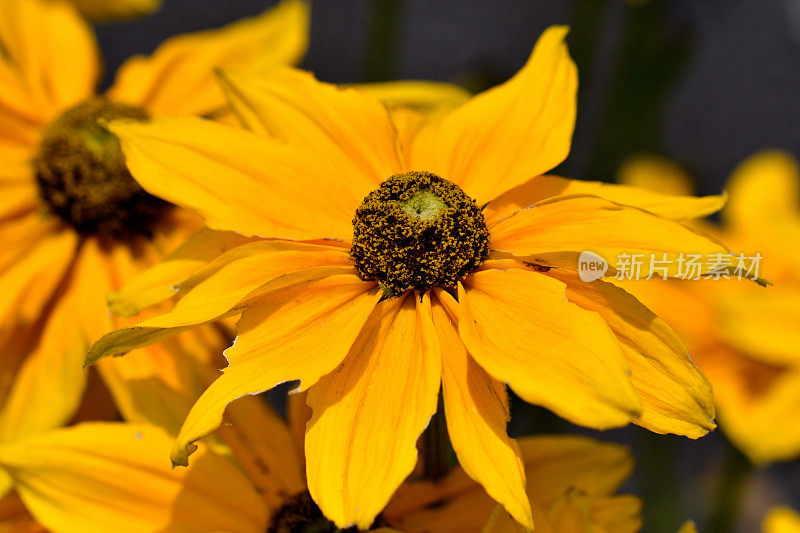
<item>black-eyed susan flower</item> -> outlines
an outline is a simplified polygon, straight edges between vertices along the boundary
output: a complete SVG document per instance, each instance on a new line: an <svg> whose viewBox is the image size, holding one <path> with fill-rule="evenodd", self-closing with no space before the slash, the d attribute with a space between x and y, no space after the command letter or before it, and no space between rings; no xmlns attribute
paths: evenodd
<svg viewBox="0 0 800 533"><path fill-rule="evenodd" d="M201 532L217 531L258 533L291 530L278 528L281 518L292 518L294 524L318 525L326 523L318 508L309 503L302 474L302 454L286 423L255 397L238 403L227 414L225 427L218 431L211 445L202 447L188 469L171 469L167 457L173 438L160 427L141 423L86 422L67 428L54 429L9 443L0 444L0 466L13 474L17 496L32 516L4 514L3 526L11 526L11 518L30 531L76 532L81 531L113 531L137 533L148 531Z"/></svg>
<svg viewBox="0 0 800 533"><path fill-rule="evenodd" d="M369 526L417 461L416 443L435 411L441 387L450 439L463 468L523 526L533 526L519 446L506 435L507 409L505 382L527 401L547 407L571 421L594 428L608 428L634 422L656 431L699 437L714 426L711 390L673 331L626 292L600 280L583 284L576 273L579 253L589 249L608 259L612 270L621 252L646 251L675 254L688 249L708 254L725 248L666 216L707 213L720 207L720 199L676 198L634 189L541 176L567 156L575 119L576 71L563 41L567 29L554 26L542 36L525 66L509 82L475 97L454 110L415 120L394 120L399 115L357 89L341 90L294 69L278 68L259 78L224 73L221 80L234 110L249 131L185 117L113 122L132 174L149 193L200 213L211 228L264 239L235 247L177 285L180 300L169 313L107 335L87 354L88 363L141 346L215 319L241 313L236 343L225 352L230 365L196 403L180 431L171 457L176 464L186 464L195 442L218 426L226 405L243 395L265 391L284 381L299 380L313 413L306 430L307 479L311 496L336 525Z"/></svg>
<svg viewBox="0 0 800 533"><path fill-rule="evenodd" d="M723 211L720 225L699 221L694 224L724 240L748 258L761 257L760 267L763 275L773 281L773 286L765 288L744 280L733 279L626 282L624 288L634 294L677 330L688 345L694 361L711 380L719 413L720 425L732 442L753 461L760 463L793 458L800 454L800 424L792 423L800 397L800 312L796 304L800 296L800 254L789 244L800 240L800 172L796 161L787 154L770 150L750 157L735 170L727 185L729 200ZM626 166L623 179L662 188L664 183L685 184L668 186L671 191L688 187L672 165L650 159L640 159ZM748 260L746 266L750 267L754 261Z"/></svg>
<svg viewBox="0 0 800 533"><path fill-rule="evenodd" d="M531 500L536 531L548 533L587 533L598 531L633 533L641 528L641 500L635 496L615 494L632 473L634 462L628 449L618 444L600 442L587 437L562 435L518 438L527 480L526 492ZM392 499L382 515L389 524L405 532L457 533L523 531L495 503L462 469L456 468L443 479L435 483L428 481L410 482L403 485Z"/></svg>
<svg viewBox="0 0 800 533"><path fill-rule="evenodd" d="M82 368L83 353L90 343L122 323L109 317L104 296L172 250L203 225L196 217L144 192L129 175L118 143L100 122L122 117L138 120L165 113L212 115L224 106L223 96L213 81L215 65L259 69L275 63L297 61L306 47L307 5L297 1L286 2L260 16L217 30L178 37L165 42L151 57L134 57L122 66L111 89L101 96L94 93L101 66L94 36L70 3L57 0L6 0L0 3L0 237L3 243L0 262L0 442L9 442L68 422L79 405L87 378ZM217 334L199 331L173 344L147 348L128 363L100 366L100 371L124 416L130 420L146 420L176 430L202 386L209 348L219 340ZM5 494L11 482L0 468L0 494Z"/></svg>

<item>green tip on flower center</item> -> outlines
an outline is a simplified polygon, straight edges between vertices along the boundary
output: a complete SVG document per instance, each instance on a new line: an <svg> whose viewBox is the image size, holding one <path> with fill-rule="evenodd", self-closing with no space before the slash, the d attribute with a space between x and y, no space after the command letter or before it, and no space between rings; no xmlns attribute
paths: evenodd
<svg viewBox="0 0 800 533"><path fill-rule="evenodd" d="M451 288L471 272L475 271L488 255L488 232L480 207L454 183L428 172L410 172L392 176L366 197L356 212L351 257L361 278L378 282L388 296L398 296L411 289L422 291L435 287Z"/></svg>
<svg viewBox="0 0 800 533"><path fill-rule="evenodd" d="M69 224L79 233L121 240L139 235L150 236L153 226L169 208L169 204L146 193L128 172L120 145L116 137L103 127L100 121L124 118L143 120L149 118L143 110L101 98L93 98L66 110L46 128L33 163L40 197L48 210Z"/></svg>
<svg viewBox="0 0 800 533"><path fill-rule="evenodd" d="M425 221L432 221L438 218L448 206L436 195L428 190L422 190L417 192L406 202L400 202L399 204L405 213L412 217Z"/></svg>

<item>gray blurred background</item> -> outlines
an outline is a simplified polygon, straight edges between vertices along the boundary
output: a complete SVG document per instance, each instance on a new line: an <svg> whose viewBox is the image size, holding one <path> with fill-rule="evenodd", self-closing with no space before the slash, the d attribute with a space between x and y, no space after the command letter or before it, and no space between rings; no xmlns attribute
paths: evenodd
<svg viewBox="0 0 800 533"><path fill-rule="evenodd" d="M626 3L622 0L340 0L313 2L310 50L303 66L328 82L352 82L410 78L452 81L477 92L508 78L523 64L539 34L550 24L571 24L569 45L580 71L580 100L572 153L556 171L568 177L611 181L620 163L629 155L642 152L666 155L686 167L694 175L700 193L718 193L736 163L761 148L778 147L800 154L800 0L655 0ZM637 473L625 488L645 497L645 532L675 532L684 519L694 519L702 531L734 531L734 526L714 515L739 488L745 494L735 514L736 532L757 532L765 510L779 502L800 509L800 464L793 462L759 469L744 477L744 459L732 452L719 431L698 441L652 435L635 427L594 435L631 444L638 457ZM106 86L121 62L132 53L151 53L160 42L174 34L216 27L259 12L274 3L257 0L165 0L161 11L147 19L99 26L97 30L106 62ZM514 401L511 431L517 434L558 431L582 431L542 411Z"/></svg>

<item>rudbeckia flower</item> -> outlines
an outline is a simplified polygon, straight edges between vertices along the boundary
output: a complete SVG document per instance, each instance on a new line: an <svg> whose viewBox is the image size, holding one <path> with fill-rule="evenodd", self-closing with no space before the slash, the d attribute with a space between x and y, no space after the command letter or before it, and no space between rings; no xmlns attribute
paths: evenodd
<svg viewBox="0 0 800 533"><path fill-rule="evenodd" d="M3 243L0 265L0 442L9 442L68 422L80 403L86 380L82 357L91 342L125 322L111 320L104 296L172 250L203 226L197 217L146 193L129 177L118 142L99 122L120 117L143 119L165 113L211 115L224 107L224 100L212 76L215 65L259 69L273 64L298 60L306 46L307 6L291 0L262 15L222 29L178 37L165 42L151 57L134 57L122 66L112 87L103 96L94 93L101 66L93 33L68 1L5 0L0 3L0 239ZM176 430L209 375L202 365L210 360L208 349L219 341L219 335L199 330L170 344L151 347L130 359L98 367L121 412L128 420L149 421ZM0 495L4 495L12 482L0 468Z"/></svg>
<svg viewBox="0 0 800 533"><path fill-rule="evenodd" d="M725 248L670 217L711 212L720 206L720 198L677 198L636 190L541 175L567 157L575 118L576 70L563 42L567 29L554 26L541 37L524 68L509 81L449 111L418 121L394 120L397 114L362 92L321 83L305 72L277 67L263 77L226 73L221 78L232 107L248 131L190 118L158 118L149 122L115 121L109 126L119 138L131 173L149 193L200 213L210 228L262 239L229 250L177 285L179 300L171 312L104 336L86 356L89 363L142 346L218 318L240 314L236 343L224 352L230 364L193 407L178 436L171 460L185 465L196 441L219 426L226 405L244 395L265 391L282 382L299 380L313 413L306 430L307 477L311 496L337 526L369 526L417 461L416 441L436 411L440 387L449 435L462 467L523 526L533 526L519 446L505 434L508 413L505 382L526 401L545 406L575 423L595 428L623 426L631 421L657 431L700 437L714 426L710 388L671 329L628 294L603 281L581 283L576 272L580 251L591 250L607 258L612 272L619 252L645 251L674 254L686 249L711 254Z"/></svg>
<svg viewBox="0 0 800 533"><path fill-rule="evenodd" d="M634 533L641 528L641 500L635 496L614 494L632 473L634 460L626 447L617 444L600 442L588 437L563 435L526 437L518 439L527 478L526 492L531 499L536 532L581 533L604 531L619 533ZM392 526L406 532L452 533L522 531L463 470L456 468L445 478L437 482L423 481L406 483L397 492L382 515Z"/></svg>
<svg viewBox="0 0 800 533"><path fill-rule="evenodd" d="M286 530L269 528L280 524L281 517L288 515L298 524L325 523L318 508L309 503L301 471L302 455L288 425L258 399L251 398L239 403L227 413L225 427L216 434L214 442L199 449L197 458L188 469L171 469L167 457L173 438L160 427L141 423L85 422L74 426L47 431L9 443L0 444L0 466L13 474L19 501L6 501L7 510L0 507L0 515L7 519L2 526L11 525L10 504L17 503L16 524L30 528L13 531L51 531L58 533L91 531L148 532L207 532L214 531L259 533ZM32 516L24 517L19 506L20 499Z"/></svg>
<svg viewBox="0 0 800 533"><path fill-rule="evenodd" d="M800 316L796 303L800 298L800 256L795 248L786 244L800 240L800 170L795 160L786 153L771 151L755 155L745 161L734 171L727 185L729 200L723 211L720 225L699 221L693 225L715 235L748 257L761 256L761 275L770 279L774 286L765 288L746 280L729 279L626 282L622 287L634 294L677 330L688 345L694 361L711 380L718 409L720 425L732 442L753 461L759 463L790 459L800 454L800 424L786 423L795 419L800 396ZM627 165L623 179L643 182L645 172L653 187L663 188L662 183L685 183L673 166L650 160L640 160Z"/></svg>

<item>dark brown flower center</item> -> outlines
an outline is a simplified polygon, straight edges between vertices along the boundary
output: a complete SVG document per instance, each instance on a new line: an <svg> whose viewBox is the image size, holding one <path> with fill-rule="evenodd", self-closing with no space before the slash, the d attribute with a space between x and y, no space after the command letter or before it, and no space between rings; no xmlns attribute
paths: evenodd
<svg viewBox="0 0 800 533"><path fill-rule="evenodd" d="M308 491L298 494L287 500L285 504L273 515L266 533L356 533L360 530L354 526L343 530L336 527L334 523L325 518L322 512L311 497ZM383 525L383 519L379 516L373 528Z"/></svg>
<svg viewBox="0 0 800 533"><path fill-rule="evenodd" d="M153 225L171 208L169 204L146 193L128 172L118 140L103 125L101 121L125 118L143 120L149 118L143 110L101 98L93 98L67 110L48 126L44 133L33 162L40 197L49 210L83 234L122 240L140 235L151 236Z"/></svg>
<svg viewBox="0 0 800 533"><path fill-rule="evenodd" d="M378 282L388 296L398 296L410 289L425 291L432 287L450 288L479 266L487 258L489 234L480 207L454 183L428 172L410 172L391 177L366 197L356 212L351 257L361 278Z"/></svg>

